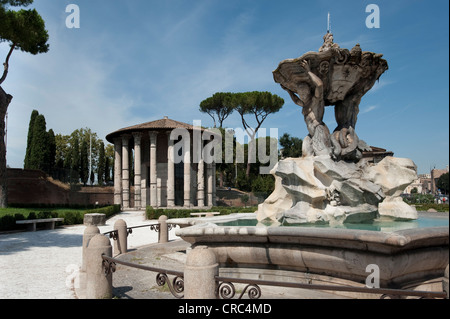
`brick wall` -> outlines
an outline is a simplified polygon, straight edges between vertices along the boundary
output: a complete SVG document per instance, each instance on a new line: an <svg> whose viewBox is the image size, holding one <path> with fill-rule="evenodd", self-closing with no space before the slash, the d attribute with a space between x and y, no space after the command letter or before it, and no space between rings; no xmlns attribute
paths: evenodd
<svg viewBox="0 0 450 319"><path fill-rule="evenodd" d="M71 187L67 185L51 179L42 171L37 170L15 169L7 168L8 188L8 204L33 204L56 205L93 205L97 203L100 205L112 205L114 202L113 187Z"/></svg>

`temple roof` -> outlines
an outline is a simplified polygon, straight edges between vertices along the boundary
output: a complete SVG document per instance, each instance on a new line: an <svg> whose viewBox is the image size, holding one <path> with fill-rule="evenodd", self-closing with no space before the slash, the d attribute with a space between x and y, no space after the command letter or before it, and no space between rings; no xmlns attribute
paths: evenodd
<svg viewBox="0 0 450 319"><path fill-rule="evenodd" d="M166 131L178 128L183 128L192 131L194 128L194 126L189 124L177 121L170 119L166 116L162 119L161 119L132 126L123 128L118 130L111 133L106 136L106 140L111 143L114 143L114 138L126 134L130 134L134 132L138 132L149 131L153 130L156 131ZM203 131L206 129L202 128L200 129Z"/></svg>

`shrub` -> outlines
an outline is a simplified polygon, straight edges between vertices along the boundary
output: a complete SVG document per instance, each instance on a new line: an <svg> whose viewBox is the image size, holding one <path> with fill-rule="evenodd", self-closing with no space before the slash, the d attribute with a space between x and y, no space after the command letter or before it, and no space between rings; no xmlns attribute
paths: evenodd
<svg viewBox="0 0 450 319"><path fill-rule="evenodd" d="M193 217L189 214L197 212L220 212L221 215L226 215L236 213L246 213L255 212L257 209L257 207L249 207L245 208L239 207L213 207L210 209L156 209L151 206L146 206L146 216L148 220L158 219L161 215L165 215L169 218L184 218Z"/></svg>
<svg viewBox="0 0 450 319"><path fill-rule="evenodd" d="M53 218L52 213L47 211L42 211L37 214L37 219L42 219Z"/></svg>
<svg viewBox="0 0 450 319"><path fill-rule="evenodd" d="M83 224L84 220L84 215L87 213L100 213L104 214L108 218L115 214L120 212L120 205L114 205L96 209L86 210L87 211L80 210L78 211L74 210L44 211L40 211L37 213L32 211L28 213L25 209L24 214L11 212L11 213L6 212L4 215L0 215L0 231L9 230L20 229L24 227L16 224L16 220L22 220L27 219L29 220L34 219L57 218L57 217L64 218L64 222L61 224L68 225L79 224Z"/></svg>
<svg viewBox="0 0 450 319"><path fill-rule="evenodd" d="M27 218L28 220L37 219L36 213L35 212L31 212L28 214L28 218Z"/></svg>
<svg viewBox="0 0 450 319"><path fill-rule="evenodd" d="M83 214L92 214L94 213L105 214L106 218L108 218L120 212L120 205L111 205L113 206L108 206L100 208L88 210Z"/></svg>
<svg viewBox="0 0 450 319"><path fill-rule="evenodd" d="M11 230L15 228L16 227L15 220L14 216L10 215L5 215L0 218L0 230Z"/></svg>

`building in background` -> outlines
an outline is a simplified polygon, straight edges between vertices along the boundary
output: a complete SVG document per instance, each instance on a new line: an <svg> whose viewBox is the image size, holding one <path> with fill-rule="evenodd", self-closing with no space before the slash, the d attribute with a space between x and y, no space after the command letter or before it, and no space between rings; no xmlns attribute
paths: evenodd
<svg viewBox="0 0 450 319"><path fill-rule="evenodd" d="M148 205L155 207L214 207L216 203L215 162L208 164L202 159L195 161L193 155L196 150L193 142L196 132L203 134L207 130L164 117L163 119L145 123L121 129L107 135L106 139L115 146L114 183L114 204L120 204L123 209L144 209ZM184 154L183 160L179 163L168 158L174 158L174 154L176 141L170 139L170 134L175 129L184 129L185 132L189 132L189 147L183 149ZM201 140L201 144L210 142ZM135 185L131 189L131 184Z"/></svg>

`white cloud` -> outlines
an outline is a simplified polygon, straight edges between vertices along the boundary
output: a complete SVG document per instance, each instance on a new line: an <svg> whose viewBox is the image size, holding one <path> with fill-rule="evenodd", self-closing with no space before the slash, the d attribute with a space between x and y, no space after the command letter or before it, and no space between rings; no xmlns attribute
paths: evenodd
<svg viewBox="0 0 450 319"><path fill-rule="evenodd" d="M361 110L360 113L361 115L367 113L368 113L378 108L378 106L376 105L370 105L372 106L368 106Z"/></svg>
<svg viewBox="0 0 450 319"><path fill-rule="evenodd" d="M105 61L94 58L79 47L75 50L68 44L53 38L59 45L54 47L48 53L36 56L14 51L14 60L11 64L11 71L4 85L4 89L14 97L8 109L8 139L7 162L12 167L22 167L25 152L28 126L31 112L34 108L46 117L47 129L53 129L56 134L69 134L79 128L88 127L94 130L100 138L104 139L106 134L125 125L134 122L127 111L133 104L132 98L120 92L111 92L108 88L111 78L113 67Z"/></svg>

